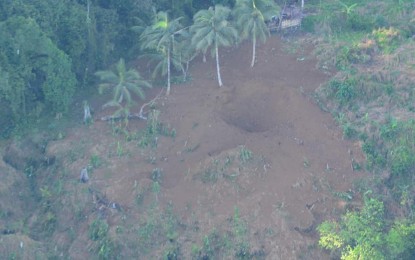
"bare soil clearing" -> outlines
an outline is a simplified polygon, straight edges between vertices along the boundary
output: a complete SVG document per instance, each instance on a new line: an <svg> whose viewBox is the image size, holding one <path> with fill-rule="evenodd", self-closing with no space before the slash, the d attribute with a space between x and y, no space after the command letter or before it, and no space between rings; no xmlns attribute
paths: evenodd
<svg viewBox="0 0 415 260"><path fill-rule="evenodd" d="M121 135L114 135L110 124L97 120L92 126L70 129L64 139L51 142L48 147L48 154L53 154L62 159L63 165L69 173L68 179L77 180L81 169L87 165L94 154L103 160L102 166L95 168L87 185L73 182L66 184L66 189L72 189L68 201L77 196L88 187L103 194L114 207L104 214L112 230L121 225L133 227L142 221L144 206L137 206L136 200L141 191L152 189L154 177L159 180L161 186L156 199L161 208L171 203L183 227L178 239L184 260L191 258L193 245L201 242L204 236L213 230L224 228L234 214L235 206L239 209L241 218L247 223L249 242L253 251L259 252L267 259L323 259L329 257L317 248L315 228L323 219L327 219L344 210L344 194L355 195L349 192L352 182L365 173L352 170L352 159L361 164L364 160L358 144L343 140L341 131L328 113L323 112L313 103L312 92L328 78L315 67L316 62L308 49L302 50L292 38L289 42L273 35L265 44L259 46L257 62L254 68L250 68L251 46L248 42L234 49L221 50L222 74L225 86L220 89L217 85L214 60L208 59L207 63L195 61L191 69L192 81L182 85L173 86L171 96L158 100L157 109L161 110L160 121L176 130L177 134L174 138L161 136L157 141L157 148L138 148L137 142L124 140ZM84 235L77 236L68 250L70 255L75 258L91 254L85 246L88 242L86 222L83 229ZM89 224L99 211L89 196L84 196L83 205L96 208L82 211ZM132 132L144 129L146 122L131 120L128 127ZM82 151L82 157L70 160L66 155L69 150ZM56 238L57 244L69 243L63 235ZM99 118L109 111L99 111L93 116ZM156 250L148 255L159 256L163 253ZM160 170L160 176L154 176L154 169ZM149 194L144 200L144 205L151 200ZM123 252L125 256L135 256L130 252ZM118 205L123 209L121 213L115 210ZM251 150L247 157L240 154ZM122 153L115 155L120 148Z"/></svg>

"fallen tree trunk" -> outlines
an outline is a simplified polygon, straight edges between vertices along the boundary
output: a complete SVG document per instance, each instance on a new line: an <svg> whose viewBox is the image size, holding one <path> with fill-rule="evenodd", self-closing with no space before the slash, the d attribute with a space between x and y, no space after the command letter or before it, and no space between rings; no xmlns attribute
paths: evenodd
<svg viewBox="0 0 415 260"><path fill-rule="evenodd" d="M125 116L121 115L113 116L115 115L111 115L109 116L105 116L101 117L101 121L110 121L114 120L114 121L122 119L125 119ZM146 117L141 116L140 113L136 113L132 114L131 113L128 115L128 119L142 119L146 120Z"/></svg>

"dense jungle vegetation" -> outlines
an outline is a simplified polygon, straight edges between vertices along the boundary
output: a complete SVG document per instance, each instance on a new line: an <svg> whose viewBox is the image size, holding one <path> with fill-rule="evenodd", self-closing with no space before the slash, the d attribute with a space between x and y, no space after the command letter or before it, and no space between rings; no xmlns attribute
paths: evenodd
<svg viewBox="0 0 415 260"><path fill-rule="evenodd" d="M96 84L99 80L102 87L126 86L117 90L109 104L120 107L119 113L128 115L132 93L143 97L145 88L130 88L129 81L144 87L150 87L150 79L144 79L134 71L128 70L128 62L144 56L154 61L154 78L165 80L169 92L172 78L171 71L187 80L189 63L197 53L205 55L209 50L216 59L218 85L222 85L218 48L235 45L243 39L252 40L255 49L255 40L265 40L267 36L263 22L279 11L285 1L233 0L123 0L2 0L0 6L0 134L3 139L12 138L51 117L65 117L75 99L86 100L90 94L96 91ZM322 109L331 113L343 130L344 137L360 141L367 160L364 166L355 165L356 169L366 167L373 174L355 185L359 193L353 195L361 198L365 204L362 208L351 210L338 220L325 221L318 228L321 247L330 251L334 258L349 259L413 259L415 255L415 116L415 3L411 0L373 0L353 1L311 0L305 2L305 13L300 34L313 39L320 68L332 73L332 79L315 93L315 99ZM115 70L106 70L116 63ZM244 14L253 15L245 19Z"/></svg>
<svg viewBox="0 0 415 260"><path fill-rule="evenodd" d="M140 53L140 29L152 23L156 11L168 11L169 18L180 18L182 25L190 25L193 15L197 11L217 3L228 4L234 4L228 1L153 1L149 0L137 1L132 0L124 1L96 1L92 0L78 1L11 1L7 0L0 3L0 42L0 68L1 82L0 95L2 103L0 110L2 126L1 133L3 137L9 136L13 130L22 129L33 123L46 112L50 114L65 113L73 100L74 95L90 88L93 75L97 70L106 68L120 58L124 58L128 61L136 58Z"/></svg>
<svg viewBox="0 0 415 260"><path fill-rule="evenodd" d="M350 211L337 221L326 221L318 227L321 246L332 251L335 256L344 259L413 259L415 251L413 240L415 228L413 211L414 207L415 140L414 101L415 80L413 76L414 64L414 38L415 34L414 3L410 1L389 1L337 1L321 3L318 16L308 16L303 23L303 28L318 34L320 38L316 51L322 68L333 68L337 71L334 77L317 91L316 99L324 110L330 111L343 130L344 137L360 141L366 157L366 168L374 174L357 185L365 206L357 211Z"/></svg>

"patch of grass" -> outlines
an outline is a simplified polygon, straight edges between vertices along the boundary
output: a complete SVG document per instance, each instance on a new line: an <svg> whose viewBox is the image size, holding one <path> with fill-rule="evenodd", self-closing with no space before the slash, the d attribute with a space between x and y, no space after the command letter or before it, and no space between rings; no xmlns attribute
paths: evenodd
<svg viewBox="0 0 415 260"><path fill-rule="evenodd" d="M388 119L387 117L387 122L380 127L380 137L385 140L390 141L391 141L396 138L400 130L400 128L399 130L400 124L396 119L389 117Z"/></svg>
<svg viewBox="0 0 415 260"><path fill-rule="evenodd" d="M149 187L143 187L135 183L134 187L135 197L135 202L137 206L141 206L143 203L145 197L149 190Z"/></svg>
<svg viewBox="0 0 415 260"><path fill-rule="evenodd" d="M174 212L172 204L168 204L164 210L158 207L153 207L146 211L141 218L141 222L137 230L138 248L143 257L150 253L150 252L159 248L165 247L164 257L170 256L173 259L180 259L181 257L179 245L176 240L179 237L180 227L178 219Z"/></svg>
<svg viewBox="0 0 415 260"><path fill-rule="evenodd" d="M391 156L390 163L390 169L393 175L407 175L412 174L413 169L415 169L415 162L414 149L406 144L404 140L402 140L401 143L392 148L390 152Z"/></svg>
<svg viewBox="0 0 415 260"><path fill-rule="evenodd" d="M330 92L329 97L334 97L337 102L341 106L349 105L357 96L356 85L356 81L354 77L352 77L342 80L335 80L337 79L331 80L328 84L328 88Z"/></svg>
<svg viewBox="0 0 415 260"><path fill-rule="evenodd" d="M146 147L156 148L158 144L159 135L175 138L177 134L176 130L169 125L164 124L159 121L160 111L153 109L150 113L148 118L147 125L144 131L140 132L138 135L138 146L142 148L148 148Z"/></svg>
<svg viewBox="0 0 415 260"><path fill-rule="evenodd" d="M345 201L351 201L353 198L353 194L351 190L344 192L338 192L334 191L332 192L334 196L339 198Z"/></svg>
<svg viewBox="0 0 415 260"><path fill-rule="evenodd" d="M343 131L343 137L347 139L351 139L357 137L358 135L358 131L353 127L351 122L346 118L345 114L341 113L340 113L336 116L336 120L341 127Z"/></svg>
<svg viewBox="0 0 415 260"><path fill-rule="evenodd" d="M151 173L151 179L155 182L161 183L160 182L162 181L163 175L163 170L159 168L154 168Z"/></svg>
<svg viewBox="0 0 415 260"><path fill-rule="evenodd" d="M207 183L216 183L218 179L222 176L223 176L223 172L220 171L219 168L220 161L216 159L212 161L212 165L208 167L202 172L200 177L201 177L202 182Z"/></svg>
<svg viewBox="0 0 415 260"><path fill-rule="evenodd" d="M198 172L193 176L205 183L216 183L220 179L226 180L231 182L235 188L241 188L237 181L238 177L242 175L244 176L255 173L261 174L261 172L266 173L269 165L263 156L254 156L252 151L244 146L240 146L235 149L226 153L213 157L209 162L198 170Z"/></svg>
<svg viewBox="0 0 415 260"><path fill-rule="evenodd" d="M155 246L156 246L155 241L157 234L158 233L160 228L157 224L156 219L147 219L146 221L141 224L138 230L138 239L140 251L147 255L148 251Z"/></svg>
<svg viewBox="0 0 415 260"><path fill-rule="evenodd" d="M102 164L102 159L99 155L95 154L92 154L89 161L89 164L92 169L96 169L100 167Z"/></svg>
<svg viewBox="0 0 415 260"><path fill-rule="evenodd" d="M240 215L239 208L235 206L234 210L233 221L233 227L234 245L235 257L238 259L250 259L251 257L251 251L247 236L248 233L247 228L247 224L243 221L240 219Z"/></svg>
<svg viewBox="0 0 415 260"><path fill-rule="evenodd" d="M384 28L379 28L375 30L372 32L372 36L376 41L380 49L386 53L392 53L398 46L400 34L399 30L393 27L386 28L382 27Z"/></svg>
<svg viewBox="0 0 415 260"><path fill-rule="evenodd" d="M343 131L343 135L346 139L350 139L354 138L358 135L358 131L349 123L342 125Z"/></svg>
<svg viewBox="0 0 415 260"><path fill-rule="evenodd" d="M89 227L88 231L88 235L91 240L96 241L104 239L107 236L109 228L108 223L107 225L106 221L99 219L97 219L93 221Z"/></svg>
<svg viewBox="0 0 415 260"><path fill-rule="evenodd" d="M352 161L352 162L351 166L353 171L358 171L362 170L362 165L361 167L360 163L356 162L353 158Z"/></svg>
<svg viewBox="0 0 415 260"><path fill-rule="evenodd" d="M138 140L138 146L141 148L148 148L146 147L156 148L157 146L158 141L158 137L151 134L146 131L142 133L141 134Z"/></svg>
<svg viewBox="0 0 415 260"><path fill-rule="evenodd" d="M120 142L118 140L117 144L116 153L118 157L122 157L125 153L123 148Z"/></svg>
<svg viewBox="0 0 415 260"><path fill-rule="evenodd" d="M118 157L119 158L130 155L132 153L126 149L125 150L125 145L126 145L123 141L119 141L119 140L115 142L114 142L109 145L108 154L107 153L108 158Z"/></svg>
<svg viewBox="0 0 415 260"><path fill-rule="evenodd" d="M252 252L249 242L249 233L247 227L247 223L241 219L239 208L235 206L233 216L228 219L229 227L221 229L215 228L210 232L202 237L200 244L192 244L192 256L197 259L257 259L256 256L260 256L261 252Z"/></svg>
<svg viewBox="0 0 415 260"><path fill-rule="evenodd" d="M181 259L180 247L177 245L171 245L165 251L163 255L163 260L176 260Z"/></svg>
<svg viewBox="0 0 415 260"><path fill-rule="evenodd" d="M370 138L372 139L367 139L364 143L362 147L363 152L366 154L366 165L368 170L373 170L377 167L378 167L382 168L386 166L386 159L384 155L385 154L379 146L375 138Z"/></svg>
<svg viewBox="0 0 415 260"><path fill-rule="evenodd" d="M209 165L204 169L200 175L202 182L207 183L215 183L221 178L225 178L231 180L232 180L238 175L232 174L234 173L229 173L229 169L235 160L234 156L230 155L228 155L224 157L226 158L221 159L217 158L213 159Z"/></svg>
<svg viewBox="0 0 415 260"><path fill-rule="evenodd" d="M51 236L54 232L56 228L57 224L57 218L55 213L50 209L48 209L40 215L40 223L43 234L46 234L47 236Z"/></svg>
<svg viewBox="0 0 415 260"><path fill-rule="evenodd" d="M202 245L200 246L194 246L193 249L195 252L192 253L197 254L197 259L218 259L224 252L227 248L228 243L228 239L226 235L219 233L219 231L215 229L208 233L210 234L204 236L202 240Z"/></svg>
<svg viewBox="0 0 415 260"><path fill-rule="evenodd" d="M247 148L243 145L241 146L240 147L239 154L239 158L240 162L245 163L246 163L252 160L253 159L253 155L252 151Z"/></svg>
<svg viewBox="0 0 415 260"><path fill-rule="evenodd" d="M90 240L94 241L90 249L97 255L99 259L115 259L117 255L117 248L115 244L109 236L108 231L109 233L109 227L106 221L99 219L95 219L91 224L88 229L88 236Z"/></svg>

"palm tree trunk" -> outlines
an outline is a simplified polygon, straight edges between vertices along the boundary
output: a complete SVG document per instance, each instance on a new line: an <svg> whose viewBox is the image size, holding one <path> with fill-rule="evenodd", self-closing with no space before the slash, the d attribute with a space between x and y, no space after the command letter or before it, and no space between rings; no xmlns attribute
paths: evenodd
<svg viewBox="0 0 415 260"><path fill-rule="evenodd" d="M219 57L218 46L216 41L215 44L215 48L216 62L217 72L219 87L222 87L223 85L220 72Z"/></svg>
<svg viewBox="0 0 415 260"><path fill-rule="evenodd" d="M22 90L20 94L21 94L22 106L23 115L27 116L26 115L26 100L24 90Z"/></svg>
<svg viewBox="0 0 415 260"><path fill-rule="evenodd" d="M253 67L255 63L256 53L256 38L254 34L253 37L253 50L252 54L253 52L252 56L251 67Z"/></svg>
<svg viewBox="0 0 415 260"><path fill-rule="evenodd" d="M170 93L171 84L170 67L170 51L168 48L167 53L167 88L166 95L168 96Z"/></svg>
<svg viewBox="0 0 415 260"><path fill-rule="evenodd" d="M118 100L118 103L121 104L123 100L124 93L125 87L122 87L121 91L120 92L120 96Z"/></svg>
<svg viewBox="0 0 415 260"><path fill-rule="evenodd" d="M186 69L185 67L186 75L185 81L186 79L187 81L187 73L188 75L190 61L187 61L186 64Z"/></svg>
<svg viewBox="0 0 415 260"><path fill-rule="evenodd" d="M186 65L185 67L182 63L181 67L183 75L183 81L185 82L187 78L187 74L189 66L189 60L188 62L187 60Z"/></svg>

